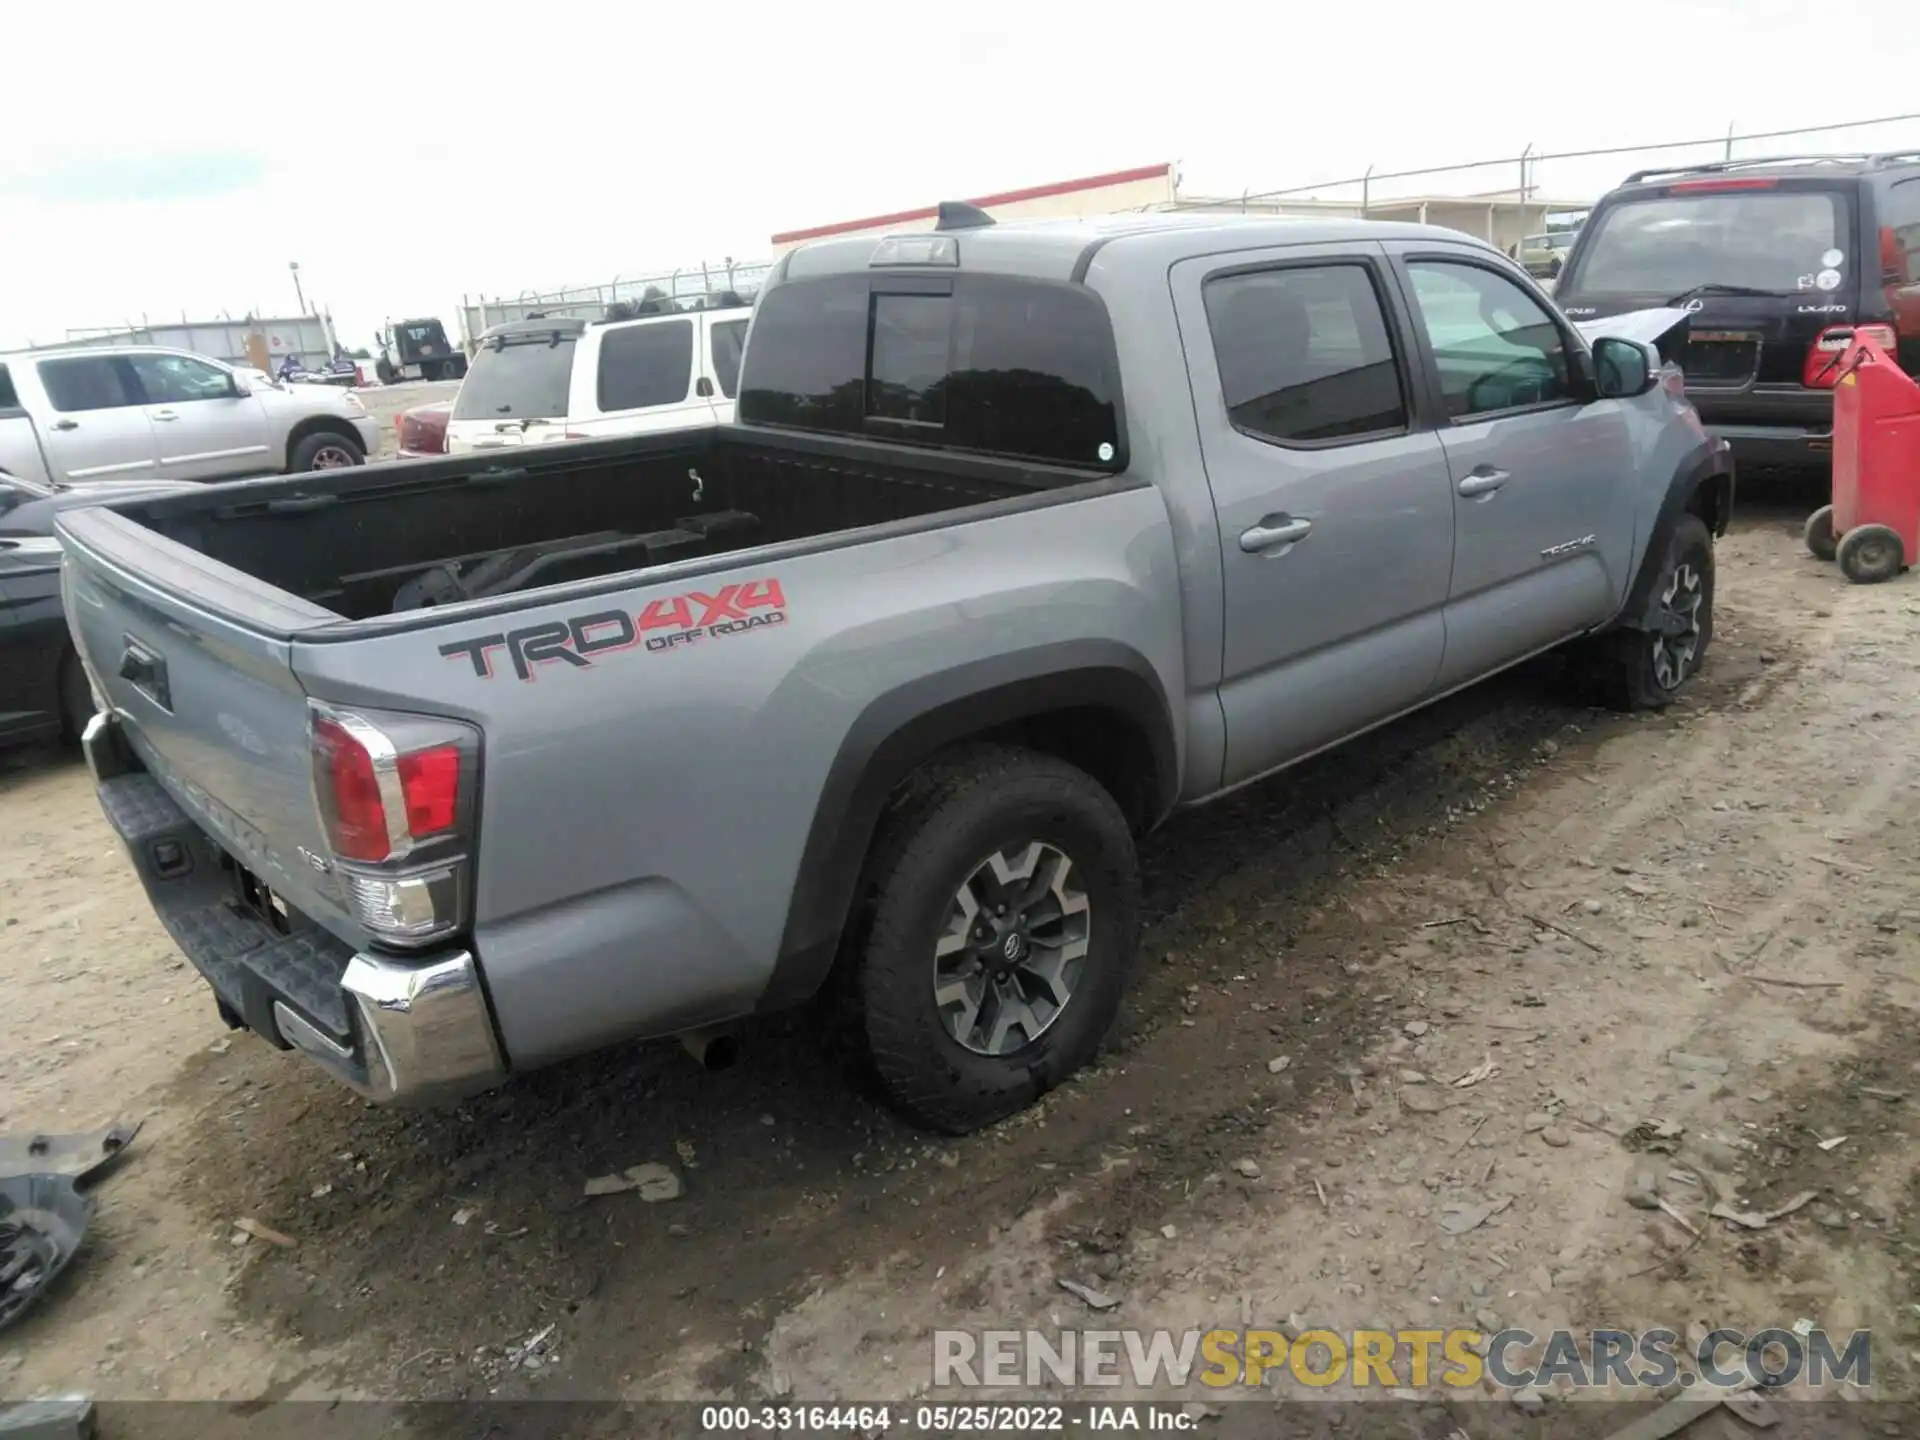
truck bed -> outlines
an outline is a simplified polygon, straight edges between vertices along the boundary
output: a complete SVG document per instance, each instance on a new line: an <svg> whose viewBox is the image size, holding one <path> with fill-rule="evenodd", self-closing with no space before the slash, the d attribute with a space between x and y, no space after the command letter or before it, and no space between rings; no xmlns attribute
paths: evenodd
<svg viewBox="0 0 1920 1440"><path fill-rule="evenodd" d="M982 505L1086 478L1036 467L733 427L707 428L519 451L510 458L468 456L232 485L120 508L126 517L174 542L343 618L356 620L618 574Z"/></svg>

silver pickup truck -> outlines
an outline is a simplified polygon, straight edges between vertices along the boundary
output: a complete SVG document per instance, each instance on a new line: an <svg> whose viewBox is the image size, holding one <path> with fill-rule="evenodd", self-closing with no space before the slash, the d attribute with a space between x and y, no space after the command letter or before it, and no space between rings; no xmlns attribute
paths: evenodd
<svg viewBox="0 0 1920 1440"><path fill-rule="evenodd" d="M1008 1115L1089 1060L1117 1011L1137 943L1136 836L1157 823L1550 648L1569 645L1597 693L1628 707L1665 705L1699 667L1712 636L1713 539L1728 524L1734 477L1652 342L1681 314L1618 317L1609 336L1583 336L1509 259L1462 234L1421 226L1166 215L1018 226L950 206L935 232L817 242L780 260L750 322L736 424L239 484L61 516L67 613L104 709L85 736L102 803L171 935L212 985L222 1014L378 1099L455 1095L593 1048L655 1035L711 1036L755 1013L844 993L887 1095L914 1120L958 1133Z"/></svg>

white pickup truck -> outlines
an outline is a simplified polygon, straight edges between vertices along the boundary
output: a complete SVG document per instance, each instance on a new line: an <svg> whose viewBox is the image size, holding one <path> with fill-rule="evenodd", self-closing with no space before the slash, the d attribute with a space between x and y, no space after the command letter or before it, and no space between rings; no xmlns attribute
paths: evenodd
<svg viewBox="0 0 1920 1440"><path fill-rule="evenodd" d="M41 483L174 480L212 481L362 464L379 440L379 425L353 393L326 386L275 386L212 359L158 347L131 346L0 354L0 471Z"/></svg>

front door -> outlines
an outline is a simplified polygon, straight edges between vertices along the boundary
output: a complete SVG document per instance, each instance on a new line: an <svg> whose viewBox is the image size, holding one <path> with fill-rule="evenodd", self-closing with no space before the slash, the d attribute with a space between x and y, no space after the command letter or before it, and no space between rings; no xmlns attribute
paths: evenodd
<svg viewBox="0 0 1920 1440"><path fill-rule="evenodd" d="M35 369L52 414L39 423L40 437L54 480L149 480L156 473L154 436L128 362L113 354L58 357L36 361Z"/></svg>
<svg viewBox="0 0 1920 1440"><path fill-rule="evenodd" d="M1453 550L1453 510L1447 463L1437 437L1416 422L1404 313L1378 246L1297 247L1183 261L1173 272L1174 297L1194 389L1202 450L1219 524L1225 603L1221 687L1227 745L1224 784L1241 783L1412 707L1429 693L1444 650L1443 614Z"/></svg>
<svg viewBox="0 0 1920 1440"><path fill-rule="evenodd" d="M271 454L269 425L262 402L254 395L238 393L229 372L193 356L158 351L129 358L144 397L157 448L160 474L169 479L209 480L262 474L282 468L285 458Z"/></svg>
<svg viewBox="0 0 1920 1440"><path fill-rule="evenodd" d="M1391 246L1403 271L1445 421L1440 433L1454 489L1454 557L1441 688L1459 685L1606 621L1625 588L1634 521L1632 436L1620 401L1591 399L1573 358L1583 343L1517 277L1475 251L1400 242Z"/></svg>

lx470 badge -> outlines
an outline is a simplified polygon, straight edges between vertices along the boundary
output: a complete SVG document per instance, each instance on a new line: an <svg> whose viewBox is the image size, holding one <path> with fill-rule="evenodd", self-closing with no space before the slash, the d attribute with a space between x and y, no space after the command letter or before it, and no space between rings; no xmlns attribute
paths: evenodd
<svg viewBox="0 0 1920 1440"><path fill-rule="evenodd" d="M443 644L438 652L447 659L467 658L478 678L494 679L493 652L505 648L514 674L523 682L537 679L537 665L559 662L577 668L590 668L596 658L642 646L651 651L677 650L710 639L739 634L786 623L784 592L777 577L727 585L713 594L697 591L651 601L635 616L622 609L608 609Z"/></svg>

